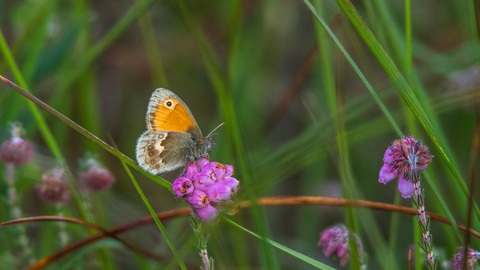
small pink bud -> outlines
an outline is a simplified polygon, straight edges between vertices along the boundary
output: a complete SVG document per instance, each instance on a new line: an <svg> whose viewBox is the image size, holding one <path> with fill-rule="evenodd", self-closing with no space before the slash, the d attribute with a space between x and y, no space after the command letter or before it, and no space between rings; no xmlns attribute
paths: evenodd
<svg viewBox="0 0 480 270"><path fill-rule="evenodd" d="M195 190L191 196L186 199L186 201L196 208L201 208L205 207L210 204L210 202L209 198L206 194L205 192L199 190Z"/></svg>
<svg viewBox="0 0 480 270"><path fill-rule="evenodd" d="M234 195L233 189L224 184L220 182L212 186L210 186L206 192L211 202L219 203L228 202L232 200L232 196Z"/></svg>
<svg viewBox="0 0 480 270"><path fill-rule="evenodd" d="M194 179L194 178L198 172L198 168L195 164L194 162L189 162L188 164L187 162L186 169L184 175L184 177L186 177L191 180Z"/></svg>
<svg viewBox="0 0 480 270"><path fill-rule="evenodd" d="M115 181L115 178L111 172L107 169L103 169L99 167L95 166L90 166L87 172L81 173L80 178L87 189L94 191L99 191L103 190L108 189L112 186Z"/></svg>
<svg viewBox="0 0 480 270"><path fill-rule="evenodd" d="M189 178L185 177L181 177L177 179L176 179L173 184L172 187L173 191L176 193L177 197L183 197L184 195L193 193L194 189L194 185L192 183Z"/></svg>
<svg viewBox="0 0 480 270"><path fill-rule="evenodd" d="M215 219L218 213L218 210L211 205L207 205L206 207L201 208L197 208L196 211L197 214L204 223L208 223Z"/></svg>
<svg viewBox="0 0 480 270"><path fill-rule="evenodd" d="M0 160L5 163L10 164L17 166L25 164L29 162L33 158L35 151L32 144L28 140L24 140L20 137L21 131L21 127L17 123L12 126L12 138L9 140L3 142L0 151Z"/></svg>
<svg viewBox="0 0 480 270"><path fill-rule="evenodd" d="M45 174L42 178L42 181L36 185L36 190L39 197L44 200L52 204L56 204L61 205L68 203L70 199L70 191L68 185L63 177L63 169L58 168L53 171L53 176Z"/></svg>
<svg viewBox="0 0 480 270"><path fill-rule="evenodd" d="M230 177L224 177L224 180L220 182L227 186L233 189L234 193L236 193L238 191L240 183L236 178Z"/></svg>

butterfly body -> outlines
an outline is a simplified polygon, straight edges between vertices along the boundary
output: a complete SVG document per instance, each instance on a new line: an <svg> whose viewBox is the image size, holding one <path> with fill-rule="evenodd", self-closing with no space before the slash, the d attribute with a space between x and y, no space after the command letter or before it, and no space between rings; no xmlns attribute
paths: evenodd
<svg viewBox="0 0 480 270"><path fill-rule="evenodd" d="M158 175L168 172L183 166L190 161L195 161L208 156L208 151L213 149L215 145L214 139L209 136L204 137L188 107L179 97L169 90L162 88L158 88L153 93L150 99L146 116L147 130L141 135L137 141L136 150L136 156L139 166L150 173Z"/></svg>

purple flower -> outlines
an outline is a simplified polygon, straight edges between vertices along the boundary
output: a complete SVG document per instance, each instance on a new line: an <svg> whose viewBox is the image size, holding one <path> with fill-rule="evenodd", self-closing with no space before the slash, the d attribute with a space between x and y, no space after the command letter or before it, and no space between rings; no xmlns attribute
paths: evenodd
<svg viewBox="0 0 480 270"><path fill-rule="evenodd" d="M53 175L46 174L42 176L42 181L36 185L36 190L38 195L41 199L46 201L52 204L62 205L68 203L70 199L71 194L68 185L63 177L64 170L62 168L58 168L53 171Z"/></svg>
<svg viewBox="0 0 480 270"><path fill-rule="evenodd" d="M464 252L464 246L460 246L459 248L458 246L458 252L453 255L452 260L452 269L455 270L462 270L463 268L463 264L464 258L463 260ZM477 251L469 248L467 252L467 270L472 270L476 269L477 263L477 261L480 257L480 252Z"/></svg>
<svg viewBox="0 0 480 270"><path fill-rule="evenodd" d="M195 190L191 196L187 197L186 201L196 208L201 208L205 207L210 204L210 200L206 193L200 190Z"/></svg>
<svg viewBox="0 0 480 270"><path fill-rule="evenodd" d="M173 191L176 193L177 197L183 197L184 195L193 193L194 189L194 186L190 179L186 177L181 177L177 179L176 179L173 184L172 187Z"/></svg>
<svg viewBox="0 0 480 270"><path fill-rule="evenodd" d="M390 181L399 176L399 183L398 188L404 198L409 198L412 196L414 189L413 183L410 181L410 177L413 171L425 170L432 158L427 147L421 144L420 140L415 140L413 136L409 136L402 139L394 141L390 147L385 152L383 160L384 164L381 169L379 175L379 182L385 184Z"/></svg>
<svg viewBox="0 0 480 270"><path fill-rule="evenodd" d="M0 160L5 163L10 164L17 166L25 164L29 162L33 158L35 151L32 144L27 140L23 140L20 136L21 132L21 128L19 124L12 124L12 138L9 140L3 142L0 149Z"/></svg>
<svg viewBox="0 0 480 270"><path fill-rule="evenodd" d="M348 246L349 232L345 225L341 224L337 224L329 227L324 230L320 233L320 239L317 245L322 248L324 255L328 257L336 251L336 255L340 260L340 265L343 266L347 263L350 255L350 251Z"/></svg>
<svg viewBox="0 0 480 270"><path fill-rule="evenodd" d="M211 205L207 205L206 207L202 208L198 208L195 210L197 214L204 223L208 223L213 220L215 219L218 214L218 210L214 207Z"/></svg>

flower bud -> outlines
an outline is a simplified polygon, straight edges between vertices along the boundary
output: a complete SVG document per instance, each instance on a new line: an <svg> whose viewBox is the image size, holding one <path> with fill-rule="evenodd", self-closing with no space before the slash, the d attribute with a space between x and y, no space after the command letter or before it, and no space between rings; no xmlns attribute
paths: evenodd
<svg viewBox="0 0 480 270"><path fill-rule="evenodd" d="M19 124L13 124L12 127L12 138L9 140L3 142L0 151L0 160L5 163L10 164L17 166L25 164L29 162L33 158L35 151L32 144L27 140L22 139L20 136L21 132L21 128Z"/></svg>
<svg viewBox="0 0 480 270"><path fill-rule="evenodd" d="M206 193L207 193L208 196L211 202L220 203L229 202L232 200L232 196L234 195L233 189L226 185L221 182L209 187Z"/></svg>
<svg viewBox="0 0 480 270"><path fill-rule="evenodd" d="M197 208L196 211L197 214L204 223L208 223L215 219L218 213L218 210L211 205L207 205L206 207L201 208Z"/></svg>
<svg viewBox="0 0 480 270"><path fill-rule="evenodd" d="M84 186L88 189L94 191L99 191L103 190L108 189L112 186L115 181L115 178L111 172L107 169L103 169L95 166L91 166L88 171L81 174L80 178L83 182Z"/></svg>
<svg viewBox="0 0 480 270"><path fill-rule="evenodd" d="M195 208L201 208L205 207L210 204L210 202L209 198L205 193L205 192L199 190L195 190L191 196L186 199L188 203L189 203Z"/></svg>
<svg viewBox="0 0 480 270"><path fill-rule="evenodd" d="M71 193L70 192L68 185L66 181L63 177L63 169L58 168L54 170L53 175L44 174L42 177L42 181L36 185L36 190L38 195L41 199L46 201L52 204L61 205L69 203Z"/></svg>
<svg viewBox="0 0 480 270"><path fill-rule="evenodd" d="M190 179L186 177L181 177L177 179L176 179L173 184L172 187L173 190L177 196L178 197L182 197L187 194L190 194L194 192L194 186Z"/></svg>

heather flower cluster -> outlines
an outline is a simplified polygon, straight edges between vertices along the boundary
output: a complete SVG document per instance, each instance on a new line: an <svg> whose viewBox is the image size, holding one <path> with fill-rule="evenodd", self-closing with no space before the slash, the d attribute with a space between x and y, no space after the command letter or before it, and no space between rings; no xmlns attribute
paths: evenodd
<svg viewBox="0 0 480 270"><path fill-rule="evenodd" d="M390 181L399 176L399 182L398 186L403 198L410 198L414 191L414 187L412 181L410 181L411 175L414 171L425 170L432 158L427 147L421 144L420 140L415 140L413 135L399 140L394 141L390 147L385 152L383 160L384 164L379 173L379 182L385 184Z"/></svg>
<svg viewBox="0 0 480 270"><path fill-rule="evenodd" d="M465 252L465 248L464 246L460 246L459 248L458 246L458 252L453 255L452 262L452 269L455 270L462 270L463 268L463 260L464 262L463 256ZM477 269L477 260L480 259L480 252L477 251L470 248L467 251L467 270L472 270Z"/></svg>
<svg viewBox="0 0 480 270"><path fill-rule="evenodd" d="M477 261L480 257L480 252L477 251L472 249L468 248L467 253L467 264L466 269L469 270L473 270L477 268ZM460 246L459 248L458 246L458 252L453 255L452 262L452 269L455 270L462 270L463 268L464 256L464 246Z"/></svg>
<svg viewBox="0 0 480 270"><path fill-rule="evenodd" d="M205 224L215 219L218 213L216 206L232 201L235 197L237 191L239 187L239 181L231 176L234 174L233 166L209 161L206 157L196 162L190 162L186 165L186 169L184 175L175 180L173 184L173 190L178 197L182 197L191 205L195 212Z"/></svg>
<svg viewBox="0 0 480 270"><path fill-rule="evenodd" d="M337 224L329 227L324 230L320 233L320 239L317 245L321 248L325 256L329 256L335 254L340 261L340 265L343 266L347 263L350 256L349 237L353 237L357 244L358 245L359 257L363 264L363 245L360 239L355 233L351 232L346 228L344 224Z"/></svg>

